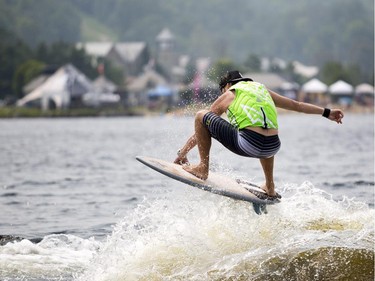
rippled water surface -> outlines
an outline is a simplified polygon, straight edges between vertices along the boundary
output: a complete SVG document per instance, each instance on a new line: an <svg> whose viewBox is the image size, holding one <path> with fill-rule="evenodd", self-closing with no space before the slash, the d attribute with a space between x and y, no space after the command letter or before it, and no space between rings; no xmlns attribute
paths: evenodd
<svg viewBox="0 0 375 281"><path fill-rule="evenodd" d="M236 201L193 188L165 177L137 162L135 156L144 155L173 160L177 151L193 131L193 118L172 116L119 118L47 119L26 119L0 120L0 276L0 280L374 280L374 115L346 115L341 126L318 116L292 114L280 116L280 135L282 146L275 163L275 178L278 192L283 195L282 203L268 207L268 215L256 215L249 203ZM262 183L262 172L258 160L238 157L223 149L217 142L213 142L211 159L212 169L234 177L246 178L257 183ZM191 163L198 159L195 149L190 156Z"/></svg>

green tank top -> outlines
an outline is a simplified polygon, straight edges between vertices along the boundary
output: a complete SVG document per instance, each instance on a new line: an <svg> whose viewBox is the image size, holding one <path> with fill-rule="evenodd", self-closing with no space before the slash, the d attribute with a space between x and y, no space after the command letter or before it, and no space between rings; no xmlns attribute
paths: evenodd
<svg viewBox="0 0 375 281"><path fill-rule="evenodd" d="M278 129L277 112L273 99L264 85L256 82L239 82L229 88L231 90L235 90L235 98L228 108L227 113L230 123L239 129L242 129L249 126L254 127L261 127L267 129Z"/></svg>

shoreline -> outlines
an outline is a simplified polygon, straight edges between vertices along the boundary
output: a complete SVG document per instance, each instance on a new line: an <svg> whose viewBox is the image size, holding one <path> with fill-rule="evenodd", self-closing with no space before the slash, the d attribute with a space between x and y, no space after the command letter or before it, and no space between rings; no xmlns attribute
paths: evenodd
<svg viewBox="0 0 375 281"><path fill-rule="evenodd" d="M177 116L194 116L197 111L208 106L197 105L195 106L189 106L173 108L166 111L153 111L143 107L137 107L125 109L126 108L80 108L72 109L54 110L42 111L41 109L33 108L5 107L0 107L0 119L32 118L66 118L89 117L121 117L144 116L158 116L162 115ZM330 108L341 108L345 113L356 114L374 114L374 106L359 106L361 105L343 106L331 104L326 106ZM280 115L289 114L295 114L296 112L286 110L278 108L278 112Z"/></svg>
<svg viewBox="0 0 375 281"><path fill-rule="evenodd" d="M0 107L0 119L6 119L29 118L71 118L84 117L105 117L128 116L142 116L146 114L146 109L141 107L133 108L126 109L121 107L119 108L84 108L66 109L50 110L44 111L40 109L36 108L9 107L8 107Z"/></svg>

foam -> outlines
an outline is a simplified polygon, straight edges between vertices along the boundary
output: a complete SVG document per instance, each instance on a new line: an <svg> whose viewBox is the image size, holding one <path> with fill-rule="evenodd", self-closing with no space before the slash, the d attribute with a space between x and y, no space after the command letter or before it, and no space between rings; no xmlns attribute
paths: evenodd
<svg viewBox="0 0 375 281"><path fill-rule="evenodd" d="M269 214L260 216L256 215L248 203L232 200L187 187L180 189L174 189L164 197L151 202L146 200L135 209L133 214L125 218L114 227L113 233L103 245L94 260L80 280L169 280L182 279L200 280L208 278L210 274L217 276L239 276L245 265L256 271L262 263L282 255L293 256L301 252L327 247L348 247L358 249L366 249L372 247L374 237L373 222L374 210L361 203L345 198L341 201L334 201L331 195L315 187L308 181L299 186L286 184L279 191L284 197L282 203L268 208Z"/></svg>
<svg viewBox="0 0 375 281"><path fill-rule="evenodd" d="M9 276L27 276L27 278L40 278L44 276L48 276L48 278L58 278L62 276L69 276L87 267L90 260L94 253L99 249L99 243L92 238L88 239L84 239L71 235L59 234L61 235L47 235L40 243L35 244L26 239L20 241L10 242L0 248L0 267L4 275Z"/></svg>

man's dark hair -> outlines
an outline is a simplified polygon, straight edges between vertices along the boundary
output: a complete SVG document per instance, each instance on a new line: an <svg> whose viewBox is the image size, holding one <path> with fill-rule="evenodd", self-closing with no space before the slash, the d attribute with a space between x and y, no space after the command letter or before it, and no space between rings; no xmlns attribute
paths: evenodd
<svg viewBox="0 0 375 281"><path fill-rule="evenodd" d="M244 78L240 72L236 70L234 71L229 71L224 75L220 78L219 86L221 92L224 87L225 87L227 83L231 83L233 85L241 81L254 81L250 78Z"/></svg>
<svg viewBox="0 0 375 281"><path fill-rule="evenodd" d="M220 90L221 92L222 90L230 80L229 73L228 71L225 75L221 76L219 84Z"/></svg>

